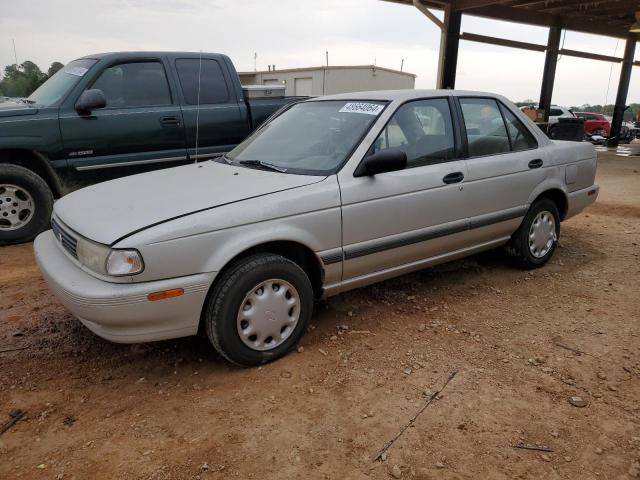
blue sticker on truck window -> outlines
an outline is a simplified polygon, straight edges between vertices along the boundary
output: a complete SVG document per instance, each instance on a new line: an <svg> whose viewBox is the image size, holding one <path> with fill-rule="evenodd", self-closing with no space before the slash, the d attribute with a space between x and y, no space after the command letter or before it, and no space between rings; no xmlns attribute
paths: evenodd
<svg viewBox="0 0 640 480"><path fill-rule="evenodd" d="M349 102L344 105L339 111L341 113L356 113L367 114L376 116L384 109L384 105L374 103L362 102Z"/></svg>

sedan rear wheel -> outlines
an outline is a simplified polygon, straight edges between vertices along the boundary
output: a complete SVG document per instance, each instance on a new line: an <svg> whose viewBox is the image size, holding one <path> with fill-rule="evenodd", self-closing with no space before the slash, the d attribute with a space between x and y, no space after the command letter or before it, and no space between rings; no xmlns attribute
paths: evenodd
<svg viewBox="0 0 640 480"><path fill-rule="evenodd" d="M548 198L541 198L532 204L521 225L513 235L506 248L507 252L517 266L521 268L530 269L541 267L549 261L555 251L560 233L560 217L557 207L553 201Z"/></svg>
<svg viewBox="0 0 640 480"><path fill-rule="evenodd" d="M271 254L259 254L240 260L224 271L210 293L203 314L204 327L209 339L218 352L230 362L244 366L260 365L284 356L293 348L303 334L313 310L313 291L310 280L303 269L295 263L279 255Z"/></svg>

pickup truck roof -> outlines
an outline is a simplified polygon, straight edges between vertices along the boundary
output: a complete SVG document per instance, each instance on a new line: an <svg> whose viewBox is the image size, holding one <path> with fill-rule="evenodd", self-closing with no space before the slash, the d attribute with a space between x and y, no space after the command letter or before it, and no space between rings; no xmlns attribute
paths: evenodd
<svg viewBox="0 0 640 480"><path fill-rule="evenodd" d="M152 51L135 51L133 52L125 51L119 52L106 52L87 55L79 58L84 59L93 59L98 60L111 57L116 58L121 58L124 56L135 59L140 58L164 56L186 58L191 57L210 56L208 57L215 56L225 58L230 58L226 55L218 53L200 52Z"/></svg>

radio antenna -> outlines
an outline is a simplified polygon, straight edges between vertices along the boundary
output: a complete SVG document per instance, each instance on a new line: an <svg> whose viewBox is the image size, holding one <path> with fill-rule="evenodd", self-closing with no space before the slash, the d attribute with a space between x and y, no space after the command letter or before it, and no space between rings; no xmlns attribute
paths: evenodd
<svg viewBox="0 0 640 480"><path fill-rule="evenodd" d="M194 165L198 160L198 154L199 132L199 121L200 105L201 83L202 59L202 50L200 51L199 60L198 87L197 92L196 120L195 150Z"/></svg>

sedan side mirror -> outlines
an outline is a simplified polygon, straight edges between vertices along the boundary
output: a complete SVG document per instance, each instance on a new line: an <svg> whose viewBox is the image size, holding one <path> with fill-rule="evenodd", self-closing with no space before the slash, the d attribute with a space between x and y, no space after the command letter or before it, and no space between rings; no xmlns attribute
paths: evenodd
<svg viewBox="0 0 640 480"><path fill-rule="evenodd" d="M83 92L80 96L75 105L76 111L81 114L87 114L96 109L104 108L106 105L106 99L104 93L99 89L88 89Z"/></svg>
<svg viewBox="0 0 640 480"><path fill-rule="evenodd" d="M382 150L364 158L363 160L354 172L354 177L371 176L382 173L401 170L405 169L407 164L407 157L405 152L398 150Z"/></svg>

